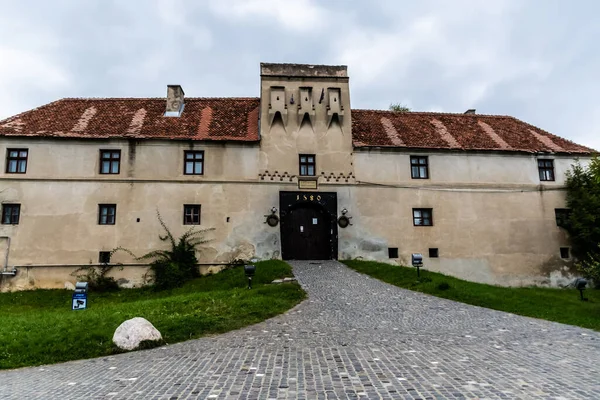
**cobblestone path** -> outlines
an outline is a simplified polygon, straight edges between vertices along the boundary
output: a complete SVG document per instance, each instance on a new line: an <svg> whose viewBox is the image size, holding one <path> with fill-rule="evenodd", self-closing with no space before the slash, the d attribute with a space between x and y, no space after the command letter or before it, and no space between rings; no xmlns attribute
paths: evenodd
<svg viewBox="0 0 600 400"><path fill-rule="evenodd" d="M321 262L293 262L294 272L309 296L307 300L286 314L242 330L151 350L55 365L0 372L0 399L34 399L416 399L600 399L600 334L593 331L466 305L400 289L357 273L334 261Z"/></svg>

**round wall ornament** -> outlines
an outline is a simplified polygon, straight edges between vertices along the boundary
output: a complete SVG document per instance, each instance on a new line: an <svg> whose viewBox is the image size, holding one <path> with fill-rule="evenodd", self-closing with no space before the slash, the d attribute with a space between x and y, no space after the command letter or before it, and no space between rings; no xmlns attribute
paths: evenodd
<svg viewBox="0 0 600 400"><path fill-rule="evenodd" d="M350 221L348 217L344 215L343 215L338 218L338 225L342 228L346 228L349 224L350 226Z"/></svg>
<svg viewBox="0 0 600 400"><path fill-rule="evenodd" d="M274 227L278 225L279 221L279 217L276 215L272 214L267 217L266 221L269 226Z"/></svg>

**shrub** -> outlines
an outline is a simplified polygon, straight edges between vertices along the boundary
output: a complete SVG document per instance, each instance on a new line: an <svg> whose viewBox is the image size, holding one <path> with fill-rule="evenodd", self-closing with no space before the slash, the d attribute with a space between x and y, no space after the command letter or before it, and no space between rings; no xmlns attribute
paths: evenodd
<svg viewBox="0 0 600 400"><path fill-rule="evenodd" d="M577 264L578 270L585 276L593 280L593 283L596 288L600 288L600 244L596 253L589 253L587 258L581 262Z"/></svg>
<svg viewBox="0 0 600 400"><path fill-rule="evenodd" d="M450 285L446 282L441 282L441 283L437 285L437 289L442 291L450 289Z"/></svg>
<svg viewBox="0 0 600 400"><path fill-rule="evenodd" d="M120 289L115 279L106 275L116 266L106 264L101 266L83 266L75 271L72 275L75 275L79 281L84 281L88 283L88 287L90 291L103 292L107 292L116 291ZM122 266L118 268L122 269Z"/></svg>
<svg viewBox="0 0 600 400"><path fill-rule="evenodd" d="M572 166L571 170L567 172L566 186L567 188L567 205L570 210L570 214L567 219L565 227L569 233L572 244L574 254L578 259L583 260L588 259L590 255L598 255L600 239L600 157L594 157L587 169L578 163Z"/></svg>
<svg viewBox="0 0 600 400"><path fill-rule="evenodd" d="M187 281L200 276L196 254L198 246L209 241L201 237L206 232L215 228L203 229L192 228L187 231L176 240L164 222L159 212L157 210L157 217L161 226L165 232L164 236L159 235L160 241L168 241L170 245L170 250L154 250L140 257L136 257L131 251L121 247L113 250L113 252L121 250L128 253L138 260L152 260L150 263L150 270L153 274L153 284L157 290L169 289L182 286Z"/></svg>

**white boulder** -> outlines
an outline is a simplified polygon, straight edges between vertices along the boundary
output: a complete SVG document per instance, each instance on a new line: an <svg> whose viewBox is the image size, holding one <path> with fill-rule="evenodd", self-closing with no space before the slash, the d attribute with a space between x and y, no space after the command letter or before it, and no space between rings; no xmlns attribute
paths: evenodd
<svg viewBox="0 0 600 400"><path fill-rule="evenodd" d="M136 318L130 319L122 323L116 330L113 336L113 341L117 347L126 350L132 350L138 347L142 341L148 340L153 341L161 340L163 335L148 321L145 319L137 316Z"/></svg>
<svg viewBox="0 0 600 400"><path fill-rule="evenodd" d="M64 288L67 290L75 291L75 286L72 282L68 281L65 281L64 284Z"/></svg>

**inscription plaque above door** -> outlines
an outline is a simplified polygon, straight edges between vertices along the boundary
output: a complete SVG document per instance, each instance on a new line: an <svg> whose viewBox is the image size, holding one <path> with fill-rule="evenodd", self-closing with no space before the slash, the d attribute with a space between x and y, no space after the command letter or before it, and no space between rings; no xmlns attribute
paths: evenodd
<svg viewBox="0 0 600 400"><path fill-rule="evenodd" d="M299 179L298 182L298 188L301 189L305 189L312 190L317 189L318 185L317 184L317 180L315 179Z"/></svg>

